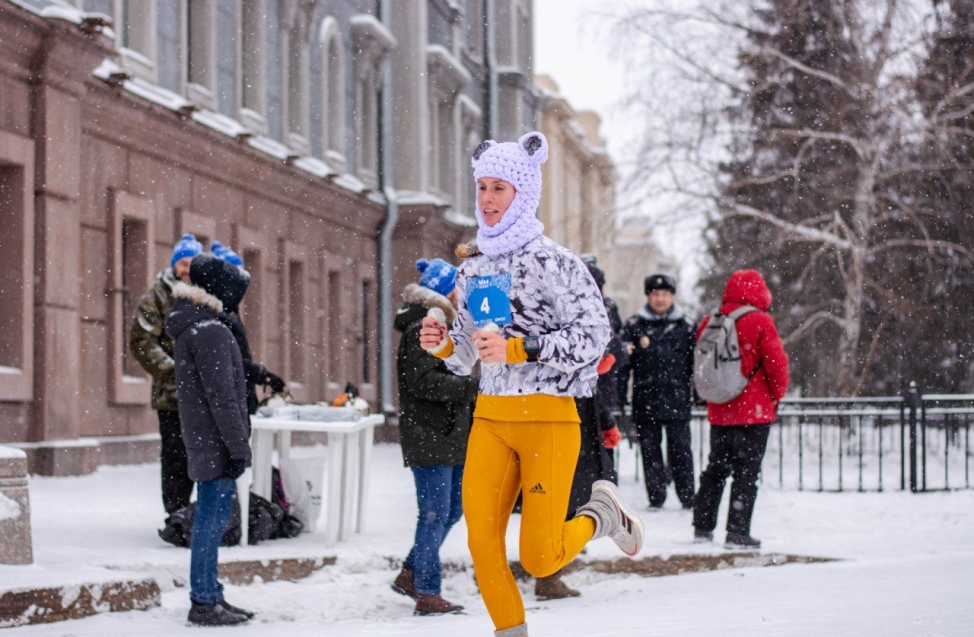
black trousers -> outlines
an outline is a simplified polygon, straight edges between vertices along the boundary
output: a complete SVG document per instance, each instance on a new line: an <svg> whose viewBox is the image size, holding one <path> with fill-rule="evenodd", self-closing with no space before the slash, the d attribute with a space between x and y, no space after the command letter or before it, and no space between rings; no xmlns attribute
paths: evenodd
<svg viewBox="0 0 974 637"><path fill-rule="evenodd" d="M194 482L188 477L187 454L181 431L181 426L178 411L158 411L161 440L161 468L162 498L166 513L171 514L177 510L189 504Z"/></svg>
<svg viewBox="0 0 974 637"><path fill-rule="evenodd" d="M650 506L661 507L665 501L667 494L668 478L662 452L662 437L665 429L667 444L666 455L678 497L682 505L686 507L693 506L695 488L689 419L669 420L659 420L642 413L635 416L636 429L640 444L646 488Z"/></svg>
<svg viewBox="0 0 974 637"><path fill-rule="evenodd" d="M726 532L750 535L750 527L758 488L757 482L770 431L771 424L764 425L710 426L710 443L711 449L707 468L701 473L699 490L695 498L694 527L698 530L712 532L716 527L718 510L727 478L733 474Z"/></svg>

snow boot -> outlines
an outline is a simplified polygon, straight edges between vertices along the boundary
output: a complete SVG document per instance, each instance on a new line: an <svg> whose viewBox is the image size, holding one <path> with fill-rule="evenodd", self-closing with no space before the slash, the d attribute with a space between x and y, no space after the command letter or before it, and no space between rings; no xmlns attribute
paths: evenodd
<svg viewBox="0 0 974 637"><path fill-rule="evenodd" d="M527 624L524 623L519 625L502 630L498 630L494 632L495 637L528 637Z"/></svg>
<svg viewBox="0 0 974 637"><path fill-rule="evenodd" d="M713 540L713 533L710 531L695 529L694 532L694 538L693 542L696 544L708 543Z"/></svg>
<svg viewBox="0 0 974 637"><path fill-rule="evenodd" d="M442 598L440 594L428 594L417 593L414 615L426 616L430 615L451 614L461 614L465 611L463 606L454 604Z"/></svg>
<svg viewBox="0 0 974 637"><path fill-rule="evenodd" d="M415 587L414 579L414 575L410 568L404 565L402 569L391 586L392 590L400 594L408 597L414 600L417 600L418 593Z"/></svg>
<svg viewBox="0 0 974 637"><path fill-rule="evenodd" d="M192 601L192 605L188 615L188 621L192 624L200 626L226 626L242 624L248 621L248 617L230 611L218 604L205 604Z"/></svg>
<svg viewBox="0 0 974 637"><path fill-rule="evenodd" d="M547 577L536 578L535 589L536 599L540 601L545 601L580 596L580 591L571 588L563 582L560 572L556 573Z"/></svg>
<svg viewBox="0 0 974 637"><path fill-rule="evenodd" d="M725 543L725 548L730 549L760 549L761 545L761 541L752 537L747 534L727 532Z"/></svg>
<svg viewBox="0 0 974 637"><path fill-rule="evenodd" d="M593 539L609 536L620 548L623 552L632 557L638 554L643 544L644 530L642 521L638 515L624 500L617 486L610 481L600 480L592 484L592 494L589 502L578 509L578 515L586 515L595 521L596 529Z"/></svg>
<svg viewBox="0 0 974 637"><path fill-rule="evenodd" d="M220 600L215 603L221 606L228 611L236 614L245 616L247 619L251 619L255 616L254 612L244 609L235 606L230 604L224 600Z"/></svg>

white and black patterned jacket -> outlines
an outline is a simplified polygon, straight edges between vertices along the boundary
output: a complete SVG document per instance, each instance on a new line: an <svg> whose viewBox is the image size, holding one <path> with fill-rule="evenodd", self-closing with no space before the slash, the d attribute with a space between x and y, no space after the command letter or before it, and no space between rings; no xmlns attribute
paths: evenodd
<svg viewBox="0 0 974 637"><path fill-rule="evenodd" d="M610 337L610 328L601 295L587 268L576 256L547 237L539 236L521 249L498 256L477 255L466 260L458 269L456 284L460 301L459 311L450 332L455 347L445 363L456 374L469 375L479 356L470 335L478 330L466 305L466 283L477 276L511 274L511 323L500 327L500 335L506 338L538 336L540 343L538 361L481 368L480 394L502 396L540 394L581 397L590 397L597 378L596 368Z"/></svg>

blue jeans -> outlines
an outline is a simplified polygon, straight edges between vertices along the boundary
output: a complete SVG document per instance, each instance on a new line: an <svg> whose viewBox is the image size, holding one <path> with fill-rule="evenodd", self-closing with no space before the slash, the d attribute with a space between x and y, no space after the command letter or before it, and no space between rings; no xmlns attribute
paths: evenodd
<svg viewBox="0 0 974 637"><path fill-rule="evenodd" d="M194 511L191 550L190 582L191 586L190 598L194 603L213 604L223 599L223 587L218 580L218 551L221 540L231 519L233 499L236 483L233 479L222 477L211 480L197 483L197 500Z"/></svg>
<svg viewBox="0 0 974 637"><path fill-rule="evenodd" d="M418 507L418 517L414 544L404 564L413 571L416 590L422 594L439 594L441 590L441 569L439 549L452 526L463 516L461 494L463 466L448 466L439 465L430 467L411 467L415 481Z"/></svg>

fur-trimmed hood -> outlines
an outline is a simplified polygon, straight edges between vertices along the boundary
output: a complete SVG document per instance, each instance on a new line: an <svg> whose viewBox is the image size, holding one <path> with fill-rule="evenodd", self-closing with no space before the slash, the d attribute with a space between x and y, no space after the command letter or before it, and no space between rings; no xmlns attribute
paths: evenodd
<svg viewBox="0 0 974 637"><path fill-rule="evenodd" d="M226 326L227 320L222 303L219 299L197 286L180 281L173 288L174 303L165 322L165 328L168 334L175 340L190 327L204 323L219 323Z"/></svg>
<svg viewBox="0 0 974 637"><path fill-rule="evenodd" d="M436 307L444 311L448 324L452 324L457 312L451 302L444 296L430 289L411 282L404 289L402 295L404 305L399 311L395 319L395 328L403 333L411 325L425 316L428 309Z"/></svg>

